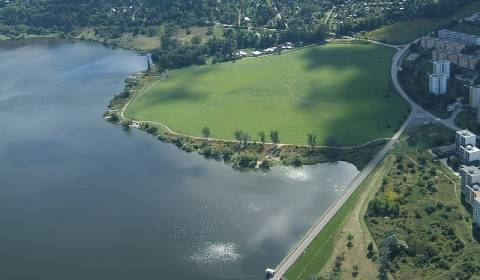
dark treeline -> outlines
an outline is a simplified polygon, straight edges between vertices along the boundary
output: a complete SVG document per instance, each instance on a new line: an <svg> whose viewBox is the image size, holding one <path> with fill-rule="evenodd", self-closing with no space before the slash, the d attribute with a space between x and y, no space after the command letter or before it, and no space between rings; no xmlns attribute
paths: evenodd
<svg viewBox="0 0 480 280"><path fill-rule="evenodd" d="M326 31L325 26L319 25L312 28L303 27L295 28L291 28L287 31L278 31L260 30L256 31L233 28L226 29L222 37L211 37L206 44L202 45L198 43L186 44L180 44L179 41L172 36L173 31L171 27L166 28L165 34L162 37L162 47L152 53L152 58L155 64L159 66L160 70L178 68L194 65L201 65L206 63L208 57L213 57L214 62L231 60L235 58L234 54L238 49L251 48L260 49L275 46L282 43L289 42L319 43L324 42Z"/></svg>
<svg viewBox="0 0 480 280"><path fill-rule="evenodd" d="M356 32L372 30L382 26L399 20L403 20L419 16L430 17L443 17L452 15L457 12L459 9L468 4L479 0L413 0L405 2L404 7L405 7L404 12L400 13L398 11L388 10L381 13L365 14L355 20L347 21L346 20L341 24L337 25L334 31L339 34L344 35L356 33Z"/></svg>
<svg viewBox="0 0 480 280"><path fill-rule="evenodd" d="M200 26L210 25L214 23L229 24L237 24L239 19L244 20L245 15L249 17L250 23L256 26L262 26L285 29L289 25L309 24L320 18L324 11L331 7L330 0L278 0L274 1L236 0L226 0L222 1L212 0L85 0L78 1L65 0L16 0L8 3L0 1L0 25L13 26L23 25L31 27L35 30L44 29L69 32L75 27L90 27L113 26L128 30L135 27L146 26L156 26L167 23L183 27Z"/></svg>

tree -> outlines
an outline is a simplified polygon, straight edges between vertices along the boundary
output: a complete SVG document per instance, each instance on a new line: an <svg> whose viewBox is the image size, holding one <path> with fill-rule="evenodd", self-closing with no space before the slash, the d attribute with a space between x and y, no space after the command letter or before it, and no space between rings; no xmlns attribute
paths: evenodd
<svg viewBox="0 0 480 280"><path fill-rule="evenodd" d="M311 149L312 150L313 150L317 142L317 136L315 134L309 133L311 134L308 134L307 138L307 142Z"/></svg>
<svg viewBox="0 0 480 280"><path fill-rule="evenodd" d="M277 144L280 142L279 135L278 131L276 130L271 130L270 134L270 138L273 144L274 142L275 146Z"/></svg>
<svg viewBox="0 0 480 280"><path fill-rule="evenodd" d="M354 266L353 264L352 271L352 277L355 278L358 276L359 272L359 267L356 263Z"/></svg>
<svg viewBox="0 0 480 280"><path fill-rule="evenodd" d="M209 128L205 126L206 127L203 127L201 132L204 138L207 138L207 141L209 137L210 139L211 133L211 132Z"/></svg>
<svg viewBox="0 0 480 280"><path fill-rule="evenodd" d="M260 141L262 144L263 145L265 144L266 140L266 136L264 132L265 131L261 131L258 133L260 140Z"/></svg>
<svg viewBox="0 0 480 280"><path fill-rule="evenodd" d="M242 146L246 146L250 140L251 138L249 134L243 131L239 130L238 130L234 132L234 138L238 141L242 143Z"/></svg>
<svg viewBox="0 0 480 280"><path fill-rule="evenodd" d="M367 247L367 258L371 259L375 254L374 247L374 246L373 242L370 242Z"/></svg>
<svg viewBox="0 0 480 280"><path fill-rule="evenodd" d="M347 238L348 240L347 246L349 249L353 247L353 241L352 243L354 236L351 234L349 234Z"/></svg>
<svg viewBox="0 0 480 280"><path fill-rule="evenodd" d="M234 133L234 137L237 141L241 142L241 135L244 133L240 130L236 130Z"/></svg>

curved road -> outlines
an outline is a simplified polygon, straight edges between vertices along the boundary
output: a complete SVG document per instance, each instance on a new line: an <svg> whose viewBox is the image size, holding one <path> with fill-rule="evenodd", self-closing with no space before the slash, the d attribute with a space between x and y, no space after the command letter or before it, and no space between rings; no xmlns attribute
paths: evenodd
<svg viewBox="0 0 480 280"><path fill-rule="evenodd" d="M456 130L460 129L452 122L451 118L444 120L438 118L434 115L426 111L409 97L401 86L397 76L401 68L401 64L411 44L404 46L395 46L373 41L370 42L394 48L399 51L394 55L391 68L391 79L396 89L403 98L408 102L411 107L411 113L400 128L394 135L386 145L352 181L341 195L337 199L313 225L306 233L300 241L279 264L275 269L276 273L272 279L277 280L283 279L283 276L286 272L302 254L306 250L308 246L335 215L341 207L393 147L401 135L405 130L413 121L418 120L434 122L442 124L451 129ZM418 38L417 40L411 43L418 43Z"/></svg>

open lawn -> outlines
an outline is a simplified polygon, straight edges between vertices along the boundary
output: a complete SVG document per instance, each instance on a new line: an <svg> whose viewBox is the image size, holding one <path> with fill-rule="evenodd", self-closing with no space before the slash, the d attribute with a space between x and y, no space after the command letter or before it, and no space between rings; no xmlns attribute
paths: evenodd
<svg viewBox="0 0 480 280"><path fill-rule="evenodd" d="M438 29L454 20L458 20L477 12L480 10L480 1L476 1L466 6L452 16L431 18L421 17L397 22L393 24L386 25L382 27L367 33L366 36L368 39L396 44L403 44L408 43L419 37L419 36L427 34Z"/></svg>
<svg viewBox="0 0 480 280"><path fill-rule="evenodd" d="M307 133L316 133L319 145L329 136L333 136L338 144L343 145L361 144L377 138L390 137L403 121L407 113L407 104L390 86L390 65L394 50L381 46L370 44L349 44L315 46L282 54L213 65L197 66L168 72L168 77L164 80L160 81L127 109L127 116L133 119L154 121L164 123L177 132L200 137L202 127L209 126L213 138L232 139L235 130L242 130L248 132L254 140L258 140L257 133L262 130L267 133L273 129L279 130L280 143L306 144Z"/></svg>

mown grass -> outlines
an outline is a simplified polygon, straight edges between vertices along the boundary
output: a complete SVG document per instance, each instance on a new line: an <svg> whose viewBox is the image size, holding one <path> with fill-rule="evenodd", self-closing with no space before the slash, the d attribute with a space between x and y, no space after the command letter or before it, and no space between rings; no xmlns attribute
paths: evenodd
<svg viewBox="0 0 480 280"><path fill-rule="evenodd" d="M431 18L421 17L398 22L383 26L366 34L366 38L377 41L387 42L393 44L403 44L411 42L420 36L427 34L440 28L444 25L449 23L455 20L459 20L480 10L480 2L476 1L466 6L452 16Z"/></svg>
<svg viewBox="0 0 480 280"><path fill-rule="evenodd" d="M401 97L389 87L390 83L389 71L393 50L385 47L369 44L330 44L322 46L316 46L278 55L213 65L197 66L168 72L168 78L160 82L128 109L127 115L131 118L165 123L177 132L200 137L202 127L209 126L213 138L232 139L234 130L243 130L249 133L254 140L258 140L257 133L262 130L268 133L272 129L278 129L281 143L306 144L307 133L316 133L319 145L329 136L333 136L338 144L343 145L361 144L377 138L390 137L402 122L407 112L407 105Z"/></svg>

